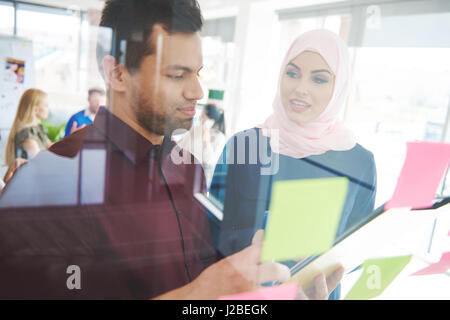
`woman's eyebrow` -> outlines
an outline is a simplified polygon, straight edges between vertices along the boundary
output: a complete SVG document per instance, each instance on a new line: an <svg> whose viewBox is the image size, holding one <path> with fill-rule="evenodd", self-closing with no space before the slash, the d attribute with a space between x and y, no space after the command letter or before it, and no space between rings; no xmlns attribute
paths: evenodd
<svg viewBox="0 0 450 320"><path fill-rule="evenodd" d="M319 69L317 70L311 71L312 74L323 72L330 73L328 74L333 75L329 70L325 69ZM299 70L300 70L302 69L293 63L291 62L287 64L289 65L288 66L294 67L295 68Z"/></svg>
<svg viewBox="0 0 450 320"><path fill-rule="evenodd" d="M293 63L291 62L287 64L289 65L287 66L291 66L299 70L300 70L300 67L299 67Z"/></svg>
<svg viewBox="0 0 450 320"><path fill-rule="evenodd" d="M315 70L311 72L313 74L323 72L329 73L331 76L332 74L329 70L325 69L318 69L320 70Z"/></svg>
<svg viewBox="0 0 450 320"><path fill-rule="evenodd" d="M317 69L319 70L314 70L310 72L313 74L322 72L326 72L328 73L332 76L333 74L329 71L331 70L323 69ZM288 68L289 66L293 67L298 70L301 70L299 66L298 66L292 62L289 62L288 64Z"/></svg>

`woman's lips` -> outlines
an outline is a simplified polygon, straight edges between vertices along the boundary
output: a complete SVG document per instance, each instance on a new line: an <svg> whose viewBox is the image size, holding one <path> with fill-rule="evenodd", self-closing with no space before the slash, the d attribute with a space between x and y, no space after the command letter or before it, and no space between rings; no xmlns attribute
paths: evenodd
<svg viewBox="0 0 450 320"><path fill-rule="evenodd" d="M182 108L178 109L181 113L189 117L194 117L196 113L196 108L194 107L188 107L186 108Z"/></svg>
<svg viewBox="0 0 450 320"><path fill-rule="evenodd" d="M301 113L307 111L311 106L312 105L302 100L294 99L291 100L290 101L290 105L291 109L295 112Z"/></svg>

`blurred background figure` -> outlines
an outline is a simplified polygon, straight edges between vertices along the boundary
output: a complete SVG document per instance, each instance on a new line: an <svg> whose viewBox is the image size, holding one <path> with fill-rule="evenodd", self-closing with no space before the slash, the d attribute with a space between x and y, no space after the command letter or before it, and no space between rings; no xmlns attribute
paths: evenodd
<svg viewBox="0 0 450 320"><path fill-rule="evenodd" d="M68 122L66 126L65 133L65 137L74 132L74 131L92 123L98 110L100 106L106 106L106 95L104 89L93 88L88 91L88 100L89 106L85 109L73 115Z"/></svg>
<svg viewBox="0 0 450 320"><path fill-rule="evenodd" d="M198 121L182 139L177 143L181 148L189 151L202 164L207 181L208 188L209 187L214 171L216 163L225 145L226 141L225 130L224 111L220 108L211 104L207 104L204 109Z"/></svg>
<svg viewBox="0 0 450 320"><path fill-rule="evenodd" d="M5 184L3 180L2 180L0 176L0 196L2 192L2 191L5 186ZM1 133L0 135L0 142L1 140Z"/></svg>
<svg viewBox="0 0 450 320"><path fill-rule="evenodd" d="M39 89L28 89L22 94L16 114L8 139L6 149L6 165L11 168L14 164L16 159L24 159L26 160L34 158L40 151L49 148L51 144L40 121L48 118L49 114L49 106L47 94Z"/></svg>

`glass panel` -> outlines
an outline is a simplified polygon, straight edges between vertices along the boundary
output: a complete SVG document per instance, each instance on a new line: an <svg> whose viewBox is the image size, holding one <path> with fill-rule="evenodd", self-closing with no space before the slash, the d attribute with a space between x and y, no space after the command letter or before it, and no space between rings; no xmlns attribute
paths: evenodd
<svg viewBox="0 0 450 320"><path fill-rule="evenodd" d="M377 205L380 205L392 195L400 169L403 163L406 149L406 141L442 141L450 96L450 62L447 58L450 54L450 49L444 48L361 48L356 51L354 79L355 85L347 115L347 121L356 134L360 143L374 153L377 165L378 177Z"/></svg>
<svg viewBox="0 0 450 320"><path fill-rule="evenodd" d="M343 39L347 39L348 35L348 31L351 20L351 15L333 15L331 16L323 16L308 18L304 18L293 20L289 20L281 21L281 39L280 44L282 55L283 56L290 44L300 35L305 32L317 29L326 29L338 34L340 34Z"/></svg>
<svg viewBox="0 0 450 320"><path fill-rule="evenodd" d="M78 13L70 15L63 11L58 15L55 10L46 12L43 8L32 9L30 5L23 8L19 7L17 14L17 28L18 36L33 40L35 62L36 82L40 88L49 93L52 105L52 114L55 118L55 122L62 122L82 104L84 104L84 99L77 98L78 89L79 50L80 36L80 17ZM68 95L72 95L73 99L68 99Z"/></svg>
<svg viewBox="0 0 450 320"><path fill-rule="evenodd" d="M13 35L14 31L14 10L13 6L2 2L0 2L0 34L11 35Z"/></svg>

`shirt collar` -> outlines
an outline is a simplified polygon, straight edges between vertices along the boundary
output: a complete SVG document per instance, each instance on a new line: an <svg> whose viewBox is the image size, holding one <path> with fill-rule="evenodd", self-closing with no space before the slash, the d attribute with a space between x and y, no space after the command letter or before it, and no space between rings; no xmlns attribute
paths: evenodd
<svg viewBox="0 0 450 320"><path fill-rule="evenodd" d="M131 161L135 164L137 164L146 159L152 154L160 154L161 146L153 144L105 108L101 107L97 113L94 122L94 126L98 129ZM167 156L175 146L175 143L169 138L165 136L163 146L163 157Z"/></svg>
<svg viewBox="0 0 450 320"><path fill-rule="evenodd" d="M94 121L96 113L95 115L95 113L91 113L89 109L89 107L85 109L84 114L85 117L91 119L89 120Z"/></svg>

